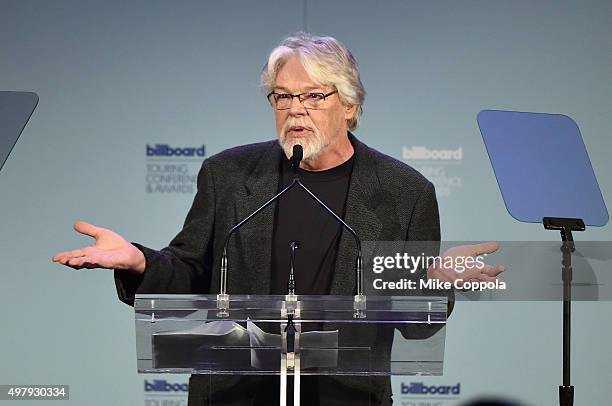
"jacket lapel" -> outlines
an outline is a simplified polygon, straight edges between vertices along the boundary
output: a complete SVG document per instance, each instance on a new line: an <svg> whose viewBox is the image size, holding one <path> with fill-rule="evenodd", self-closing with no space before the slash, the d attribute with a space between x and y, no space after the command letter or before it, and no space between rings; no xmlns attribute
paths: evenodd
<svg viewBox="0 0 612 406"><path fill-rule="evenodd" d="M384 204L379 198L379 181L374 164L375 158L371 156L368 147L349 134L355 149L355 160L348 191L344 220L355 232L362 241L376 241L380 239L383 224L378 213ZM242 258L241 264L246 267L232 274L249 279L250 292L234 292L239 293L266 294L270 293L272 237L276 204L272 204L242 227L235 236L235 251L228 253L230 258L238 256ZM245 183L243 189L238 192L235 201L236 222L241 221L276 194L278 190L280 160L283 152L278 143L274 143L270 149L266 151ZM332 281L331 294L340 295L353 295L356 289L355 268L357 254L356 243L348 231L343 230L340 241L336 263L336 268ZM365 259L368 253L363 252ZM229 285L229 291L233 292Z"/></svg>
<svg viewBox="0 0 612 406"><path fill-rule="evenodd" d="M380 183L370 154L367 147L350 134L349 135L355 150L355 159L350 181L344 219L347 224L351 226L361 241L375 241L379 239L383 225L377 213L377 207L380 203L376 197ZM336 270L332 279L331 294L340 295L353 295L356 291L355 267L357 255L357 247L353 237L347 230L343 230L340 241L336 263ZM368 254L364 252L364 259Z"/></svg>
<svg viewBox="0 0 612 406"><path fill-rule="evenodd" d="M241 227L236 236L236 255L240 255L246 269L240 270L240 275L249 279L251 292L241 292L239 293L269 294L270 290L271 266L271 253L274 216L276 204L273 203ZM246 182L244 187L235 200L236 221L241 221L274 196L277 192L279 180L279 168L282 150L276 141L270 149L265 152Z"/></svg>

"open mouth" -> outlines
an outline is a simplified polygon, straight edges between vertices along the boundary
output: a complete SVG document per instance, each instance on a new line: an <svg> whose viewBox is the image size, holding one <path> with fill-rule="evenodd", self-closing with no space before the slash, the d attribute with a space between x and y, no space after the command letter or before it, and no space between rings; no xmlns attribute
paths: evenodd
<svg viewBox="0 0 612 406"><path fill-rule="evenodd" d="M293 126L289 128L288 133L289 134L295 136L297 136L305 134L309 132L310 131L308 128L300 126Z"/></svg>

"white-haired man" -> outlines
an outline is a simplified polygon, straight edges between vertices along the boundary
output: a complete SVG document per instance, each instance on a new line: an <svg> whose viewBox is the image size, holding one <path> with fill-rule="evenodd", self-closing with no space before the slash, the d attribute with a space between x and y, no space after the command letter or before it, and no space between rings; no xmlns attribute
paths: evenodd
<svg viewBox="0 0 612 406"><path fill-rule="evenodd" d="M114 268L118 295L123 302L133 303L135 293L213 293L219 290L219 265L224 241L229 229L290 182L292 178L288 160L295 144L303 145L304 157L299 170L302 181L355 230L362 240L403 240L440 241L438 210L433 185L412 168L366 146L349 133L358 127L365 95L356 60L344 45L335 39L301 33L286 39L272 51L262 73L262 85L274 111L278 140L231 148L205 160L198 177L198 190L182 230L167 247L159 251L129 242L114 232L82 222L75 224L75 230L96 238L95 246L58 254L53 260L74 268ZM298 294L330 294L351 295L355 293L354 242L336 221L296 188L274 206L265 210L231 240L228 250L232 268L241 272L229 272L228 291L239 294L286 294L289 263L289 243L300 240L295 267ZM377 404L391 404L390 380L386 378L306 378L302 385L305 404ZM270 405L278 401L277 393L267 390L277 379L250 377L223 377L212 383L208 378L193 376L190 381L189 406L208 404L212 397L216 404ZM455 255L476 255L496 250L495 243L453 249ZM491 281L502 269L488 267L472 277ZM429 269L430 276L452 278L439 269Z"/></svg>

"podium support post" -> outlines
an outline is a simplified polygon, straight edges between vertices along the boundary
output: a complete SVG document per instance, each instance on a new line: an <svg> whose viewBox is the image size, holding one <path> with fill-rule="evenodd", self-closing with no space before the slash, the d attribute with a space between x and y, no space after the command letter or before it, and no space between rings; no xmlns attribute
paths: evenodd
<svg viewBox="0 0 612 406"><path fill-rule="evenodd" d="M559 230L561 235L562 243L561 249L562 253L562 270L563 292L563 384L559 386L559 398L560 406L573 406L574 392L574 387L571 383L570 364L571 334L571 303L572 299L571 292L572 271L571 258L572 254L575 250L575 246L573 238L572 231L585 231L585 225L583 219L562 218L544 217L543 222L545 229L552 230Z"/></svg>

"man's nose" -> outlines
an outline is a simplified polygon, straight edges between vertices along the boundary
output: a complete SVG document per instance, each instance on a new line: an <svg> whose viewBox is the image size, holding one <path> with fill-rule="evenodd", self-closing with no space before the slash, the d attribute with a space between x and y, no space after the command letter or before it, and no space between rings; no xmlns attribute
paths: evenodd
<svg viewBox="0 0 612 406"><path fill-rule="evenodd" d="M307 113L307 112L302 103L299 99L299 97L293 97L290 105L289 112L290 114L295 115L303 115Z"/></svg>

